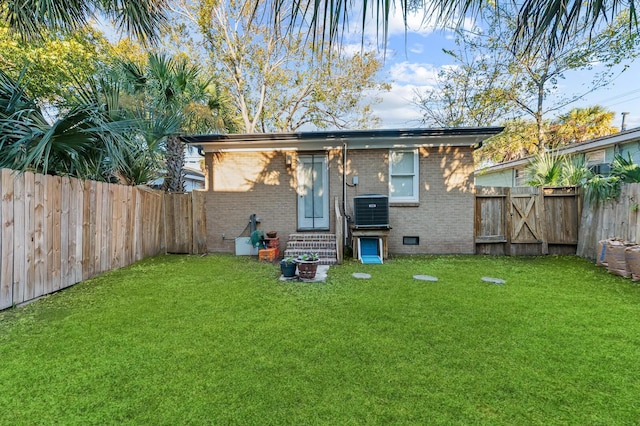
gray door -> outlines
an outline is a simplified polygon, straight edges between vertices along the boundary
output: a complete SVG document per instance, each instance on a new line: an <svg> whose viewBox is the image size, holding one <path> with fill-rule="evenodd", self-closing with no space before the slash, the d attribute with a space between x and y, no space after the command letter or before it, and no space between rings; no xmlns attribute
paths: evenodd
<svg viewBox="0 0 640 426"><path fill-rule="evenodd" d="M329 229L329 205L328 182L328 162L326 154L312 154L298 156L297 172L298 184L298 229L305 230L314 230L312 229L324 230Z"/></svg>

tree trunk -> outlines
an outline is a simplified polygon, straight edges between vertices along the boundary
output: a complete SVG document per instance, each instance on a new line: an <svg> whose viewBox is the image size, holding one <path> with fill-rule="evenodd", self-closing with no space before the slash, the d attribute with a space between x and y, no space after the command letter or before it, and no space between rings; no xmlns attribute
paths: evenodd
<svg viewBox="0 0 640 426"><path fill-rule="evenodd" d="M171 136L167 138L166 147L166 174L164 179L163 188L165 191L172 192L184 192L184 179L183 175L184 157L184 144L179 140L177 136Z"/></svg>

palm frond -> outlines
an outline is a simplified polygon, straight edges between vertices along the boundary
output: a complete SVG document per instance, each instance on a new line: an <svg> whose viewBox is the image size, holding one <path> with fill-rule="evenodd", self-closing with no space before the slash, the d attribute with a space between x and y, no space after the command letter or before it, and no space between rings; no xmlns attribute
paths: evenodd
<svg viewBox="0 0 640 426"><path fill-rule="evenodd" d="M44 32L52 32L61 31L69 33L81 28L86 27L95 14L102 13L108 18L114 21L119 31L128 33L143 41L156 41L159 37L160 30L167 21L165 12L166 0L30 0L20 1L13 0L4 2L0 10L0 19L6 22L11 30L19 34L26 40L32 40L42 38Z"/></svg>
<svg viewBox="0 0 640 426"><path fill-rule="evenodd" d="M634 163L630 153L629 152L627 158L626 158L619 154L617 154L611 164L611 175L619 176L622 181L626 183L635 183L640 182L640 166Z"/></svg>
<svg viewBox="0 0 640 426"><path fill-rule="evenodd" d="M557 186L561 185L562 172L562 168L565 161L564 157L552 153L546 152L537 156L530 162L526 168L526 172L529 177L527 184L531 186Z"/></svg>
<svg viewBox="0 0 640 426"><path fill-rule="evenodd" d="M595 175L582 186L583 190L585 201L589 203L595 203L597 204L604 201L612 200L618 197L621 189L620 186L621 181L619 177L613 176L604 177L600 175Z"/></svg>

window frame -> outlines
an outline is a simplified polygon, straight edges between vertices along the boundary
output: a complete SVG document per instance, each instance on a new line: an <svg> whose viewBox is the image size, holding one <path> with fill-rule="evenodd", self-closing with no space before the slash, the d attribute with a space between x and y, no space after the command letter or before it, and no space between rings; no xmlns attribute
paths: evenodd
<svg viewBox="0 0 640 426"><path fill-rule="evenodd" d="M415 148L402 148L400 149L390 149L388 154L389 156L389 189L388 187L389 195L389 203L415 203L419 202L419 149ZM401 153L399 152L412 153L414 162L413 173L393 173L393 166L392 157L394 153ZM395 176L401 177L405 177L409 176L413 177L413 196L409 197L405 196L392 196L392 181Z"/></svg>

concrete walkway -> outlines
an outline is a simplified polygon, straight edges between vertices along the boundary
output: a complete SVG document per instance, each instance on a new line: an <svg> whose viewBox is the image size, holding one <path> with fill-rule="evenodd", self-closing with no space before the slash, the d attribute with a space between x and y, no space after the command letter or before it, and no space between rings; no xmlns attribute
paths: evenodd
<svg viewBox="0 0 640 426"><path fill-rule="evenodd" d="M302 279L297 275L293 277L288 277L280 276L280 281L290 281L313 282L325 282L327 277L327 272L329 268L329 265L318 265L315 277L312 279Z"/></svg>

